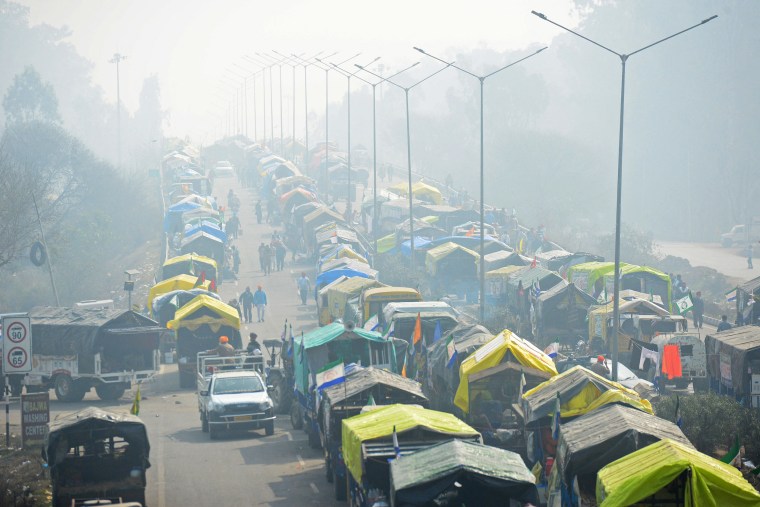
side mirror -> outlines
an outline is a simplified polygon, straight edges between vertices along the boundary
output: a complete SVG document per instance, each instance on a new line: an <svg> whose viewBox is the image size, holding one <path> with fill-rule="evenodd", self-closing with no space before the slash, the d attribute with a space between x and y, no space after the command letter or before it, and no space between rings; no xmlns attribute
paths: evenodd
<svg viewBox="0 0 760 507"><path fill-rule="evenodd" d="M202 390L199 392L200 396L208 396L209 391L207 390Z"/></svg>
<svg viewBox="0 0 760 507"><path fill-rule="evenodd" d="M275 388L274 387L273 385L267 385L266 388L267 386L267 390L271 390Z"/></svg>

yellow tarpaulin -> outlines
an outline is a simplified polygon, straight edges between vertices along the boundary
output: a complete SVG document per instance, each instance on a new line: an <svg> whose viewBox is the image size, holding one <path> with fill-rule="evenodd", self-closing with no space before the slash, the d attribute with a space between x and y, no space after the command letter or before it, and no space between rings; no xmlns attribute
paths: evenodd
<svg viewBox="0 0 760 507"><path fill-rule="evenodd" d="M454 400L455 405L468 414L470 408L469 391L469 377L476 373L501 364L505 356L510 353L514 360L524 366L545 372L551 375L557 375L556 366L550 357L531 343L521 338L512 332L505 329L479 348L460 364L460 382Z"/></svg>
<svg viewBox="0 0 760 507"><path fill-rule="evenodd" d="M377 253L381 254L389 251L396 247L396 233L382 237L377 240Z"/></svg>
<svg viewBox="0 0 760 507"><path fill-rule="evenodd" d="M684 471L689 470L684 490L679 493L686 507L760 506L760 494L742 476L739 470L688 447L669 439L665 439L634 452L607 465L598 472L596 487L596 501L602 507L621 507L635 504L660 492L662 499L673 498L673 493L661 491L675 481Z"/></svg>
<svg viewBox="0 0 760 507"><path fill-rule="evenodd" d="M194 330L204 324L208 324L214 326L228 325L240 330L240 320L239 315L236 309L225 303L205 295L199 295L183 306L175 312L175 318L167 323L167 328L175 330L184 327ZM218 315L217 317L209 316L208 315L196 318L191 318L192 314L204 307L208 308Z"/></svg>
<svg viewBox="0 0 760 507"><path fill-rule="evenodd" d="M437 205L442 204L443 200L441 192L436 188L421 181L418 181L412 185L412 195L423 200L427 200ZM386 188L388 190L402 197L408 195L408 183L402 182Z"/></svg>
<svg viewBox="0 0 760 507"><path fill-rule="evenodd" d="M366 258L361 255L348 246L344 245L341 245L333 251L322 258L322 262L345 257L351 258L357 260L366 264L370 264L369 263Z"/></svg>
<svg viewBox="0 0 760 507"><path fill-rule="evenodd" d="M426 252L425 264L427 272L433 275L437 274L439 262L455 252L461 251L472 257L473 264L477 262L479 258L479 254L476 252L467 248L452 242L446 242L436 247L432 248Z"/></svg>
<svg viewBox="0 0 760 507"><path fill-rule="evenodd" d="M198 280L198 277L185 274L181 274L160 282L153 286L149 291L147 307L149 308L152 316L152 303L154 299L160 295L177 290L189 290L195 288L201 288L206 290L210 290L210 281L208 280L197 286L195 285Z"/></svg>
<svg viewBox="0 0 760 507"><path fill-rule="evenodd" d="M410 405L395 404L369 411L342 421L342 438L343 454L346 466L357 482L361 483L363 471L361 446L363 442L384 438L391 439L395 427L400 440L403 440L402 434L411 430L420 429L452 437L476 437L480 434L474 429L453 415Z"/></svg>

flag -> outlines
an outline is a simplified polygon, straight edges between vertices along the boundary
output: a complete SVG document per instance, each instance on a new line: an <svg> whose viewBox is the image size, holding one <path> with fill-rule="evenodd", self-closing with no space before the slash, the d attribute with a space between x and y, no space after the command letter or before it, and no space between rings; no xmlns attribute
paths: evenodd
<svg viewBox="0 0 760 507"><path fill-rule="evenodd" d="M324 366L316 375L316 382L317 388L321 390L345 381L345 368L342 358L335 361Z"/></svg>
<svg viewBox="0 0 760 507"><path fill-rule="evenodd" d="M203 286L204 281L200 275L195 282L193 286L193 289L198 288Z"/></svg>
<svg viewBox="0 0 760 507"><path fill-rule="evenodd" d="M559 347L559 343L558 342L554 342L550 344L544 349L544 353L545 353L551 358L556 358L558 354Z"/></svg>
<svg viewBox="0 0 760 507"><path fill-rule="evenodd" d="M292 325L291 323L289 330L290 328L289 339L289 345L287 351L287 356L292 358L294 353L294 338L292 330Z"/></svg>
<svg viewBox="0 0 760 507"><path fill-rule="evenodd" d="M474 225L466 232L465 236L468 237L473 237L475 232L475 227Z"/></svg>
<svg viewBox="0 0 760 507"><path fill-rule="evenodd" d="M649 295L649 302L654 302L654 297L653 292L650 288Z"/></svg>
<svg viewBox="0 0 760 507"><path fill-rule="evenodd" d="M541 292L540 287L537 281L534 281L532 287L532 291L535 298L537 298L540 296Z"/></svg>
<svg viewBox="0 0 760 507"><path fill-rule="evenodd" d="M725 293L726 302L735 302L737 297L737 288L735 288Z"/></svg>
<svg viewBox="0 0 760 507"><path fill-rule="evenodd" d="M373 395L370 393L368 400L365 406L376 406L376 404Z"/></svg>
<svg viewBox="0 0 760 507"><path fill-rule="evenodd" d="M553 427L552 437L555 441L559 439L559 435L561 418L561 405L559 393L558 393L556 398L554 415L553 416L553 421L552 425Z"/></svg>
<svg viewBox="0 0 760 507"><path fill-rule="evenodd" d="M690 310L693 306L693 303L690 294L687 295L680 299L676 300L676 306L680 314L683 314Z"/></svg>
<svg viewBox="0 0 760 507"><path fill-rule="evenodd" d="M299 347L299 363L303 363L304 358L305 354L304 340L303 335L303 330L301 334L301 339Z"/></svg>
<svg viewBox="0 0 760 507"><path fill-rule="evenodd" d="M447 362L447 368L451 368L455 362L457 358L457 352L455 346L454 337L452 334L448 339L446 344L448 361Z"/></svg>
<svg viewBox="0 0 760 507"><path fill-rule="evenodd" d="M537 259L534 255L534 257L530 265L530 269L538 267L537 266Z"/></svg>
<svg viewBox="0 0 760 507"><path fill-rule="evenodd" d="M136 392L134 400L132 406L130 410L130 414L138 416L140 411L141 393L141 384L138 383Z"/></svg>
<svg viewBox="0 0 760 507"><path fill-rule="evenodd" d="M422 332L421 317L419 312L418 314L415 323L412 339L413 344L415 347L422 338Z"/></svg>
<svg viewBox="0 0 760 507"><path fill-rule="evenodd" d="M433 343L435 343L439 340L440 340L442 336L442 332L440 322L441 321L437 320L433 338Z"/></svg>
<svg viewBox="0 0 760 507"><path fill-rule="evenodd" d="M682 426L682 419L680 411L680 398L678 395L677 398L675 412L675 423L680 429Z"/></svg>
<svg viewBox="0 0 760 507"><path fill-rule="evenodd" d="M213 292L216 292L217 288L215 280L211 280L210 286L210 290Z"/></svg>
<svg viewBox="0 0 760 507"><path fill-rule="evenodd" d="M387 341L393 333L395 325L395 321L392 321L390 325L384 336L384 337Z"/></svg>
<svg viewBox="0 0 760 507"><path fill-rule="evenodd" d="M288 323L286 318L283 329L283 330L280 337L281 341L283 341L283 343L286 339L286 334Z"/></svg>
<svg viewBox="0 0 760 507"><path fill-rule="evenodd" d="M733 444L724 457L719 460L722 462L734 466L738 467L741 465L740 452L740 444L738 435L737 433Z"/></svg>
<svg viewBox="0 0 760 507"><path fill-rule="evenodd" d="M393 427L392 441L393 439L394 452L397 460L401 457L401 452L395 425Z"/></svg>
<svg viewBox="0 0 760 507"><path fill-rule="evenodd" d="M521 375L519 387L519 400L521 400L524 393L524 389L525 389L527 383L526 378L523 371L522 373L521 371Z"/></svg>
<svg viewBox="0 0 760 507"><path fill-rule="evenodd" d="M401 372L402 377L407 378L407 354L405 354L404 357L404 361Z"/></svg>
<svg viewBox="0 0 760 507"><path fill-rule="evenodd" d="M372 316L363 324L363 329L367 330L372 331L376 330L379 326L379 316L380 315L376 314Z"/></svg>

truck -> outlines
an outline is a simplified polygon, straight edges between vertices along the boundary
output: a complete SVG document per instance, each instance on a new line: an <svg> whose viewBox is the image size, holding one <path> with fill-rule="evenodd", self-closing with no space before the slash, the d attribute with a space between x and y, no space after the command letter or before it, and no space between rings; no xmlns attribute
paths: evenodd
<svg viewBox="0 0 760 507"><path fill-rule="evenodd" d="M728 248L735 245L744 245L748 242L752 243L760 241L760 216L755 216L746 224L738 224L733 226L729 232L721 234L721 246Z"/></svg>
<svg viewBox="0 0 760 507"><path fill-rule="evenodd" d="M222 431L260 429L264 429L267 436L274 435L274 406L259 372L263 371L263 355L251 355L239 350L234 356L222 356L203 352L198 354L197 389L198 407L202 431L207 432L212 440L218 438Z"/></svg>
<svg viewBox="0 0 760 507"><path fill-rule="evenodd" d="M87 308L35 307L28 313L31 323L32 338L31 351L32 368L30 373L8 375L13 395L20 395L25 385L27 392L40 392L53 389L58 400L65 402L78 402L94 387L100 399L110 401L117 400L135 383L141 383L153 377L160 369L159 338L163 328L147 317L129 310Z"/></svg>

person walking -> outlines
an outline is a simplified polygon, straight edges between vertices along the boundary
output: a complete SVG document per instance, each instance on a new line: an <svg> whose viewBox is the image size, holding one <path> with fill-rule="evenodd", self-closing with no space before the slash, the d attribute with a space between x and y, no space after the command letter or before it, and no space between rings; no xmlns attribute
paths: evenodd
<svg viewBox="0 0 760 507"><path fill-rule="evenodd" d="M300 277L298 278L297 283L298 288L300 297L302 302L302 305L306 305L309 292L311 287L310 280L306 275L305 272L302 272Z"/></svg>
<svg viewBox="0 0 760 507"><path fill-rule="evenodd" d="M273 244L273 248L275 257L276 267L277 271L283 271L284 267L285 258L287 253L287 250L281 239L278 238Z"/></svg>
<svg viewBox="0 0 760 507"><path fill-rule="evenodd" d="M262 223L262 207L260 199L256 204L255 207L255 212L257 221L257 225Z"/></svg>
<svg viewBox="0 0 760 507"><path fill-rule="evenodd" d="M731 329L732 327L730 323L728 323L727 319L728 319L727 315L723 315L721 316L721 320L719 323L717 327L717 331L719 332Z"/></svg>
<svg viewBox="0 0 760 507"><path fill-rule="evenodd" d="M247 286L244 292L240 296L240 301L243 307L243 311L244 319L247 324L252 322L253 295L251 291L250 286Z"/></svg>
<svg viewBox="0 0 760 507"><path fill-rule="evenodd" d="M272 261L271 256L272 251L269 245L262 243L259 248L259 252L262 271L263 271L265 276L271 273L271 265Z"/></svg>
<svg viewBox="0 0 760 507"><path fill-rule="evenodd" d="M232 248L233 270L234 274L238 274L241 261L239 251L236 246L233 245Z"/></svg>
<svg viewBox="0 0 760 507"><path fill-rule="evenodd" d="M697 291L695 296L692 299L692 311L694 327L698 329L702 328L703 321L704 307L704 302L701 291Z"/></svg>
<svg viewBox="0 0 760 507"><path fill-rule="evenodd" d="M261 271L265 273L266 272L265 265L264 261L266 256L265 249L266 246L264 242L261 242L260 246L258 247L258 251Z"/></svg>
<svg viewBox="0 0 760 507"><path fill-rule="evenodd" d="M261 285L258 285L256 290L253 295L253 303L256 308L257 312L258 322L265 322L265 312L268 301L267 300L267 296L263 289Z"/></svg>
<svg viewBox="0 0 760 507"><path fill-rule="evenodd" d="M746 250L747 260L748 269L753 269L753 263L752 259L753 253L753 247L751 243L750 242L747 246Z"/></svg>

